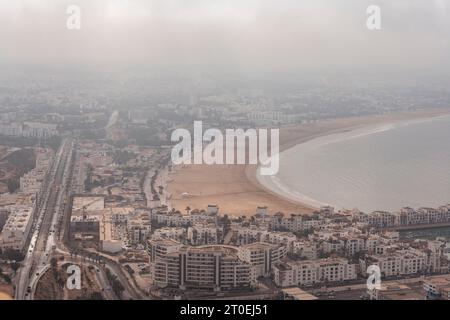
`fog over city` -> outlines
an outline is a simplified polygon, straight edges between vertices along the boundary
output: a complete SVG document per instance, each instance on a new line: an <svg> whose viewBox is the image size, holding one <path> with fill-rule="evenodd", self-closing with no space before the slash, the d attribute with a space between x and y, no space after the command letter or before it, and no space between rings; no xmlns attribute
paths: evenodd
<svg viewBox="0 0 450 320"><path fill-rule="evenodd" d="M176 0L132 0L128 1L114 0L1 0L0 5L0 65L21 66L33 65L102 67L106 68L138 66L176 71L189 70L212 73L216 71L238 72L246 74L273 72L279 73L324 70L380 71L385 70L398 71L441 72L449 68L450 42L450 2L445 0L423 0L375 1L357 0L339 1L329 0L307 1L288 0L276 1L254 0L243 1L199 0L186 1ZM381 30L374 32L367 29L366 24L367 17L366 8L374 3L381 8L382 25ZM71 3L81 7L81 30L71 31L66 28L67 8Z"/></svg>
<svg viewBox="0 0 450 320"><path fill-rule="evenodd" d="M183 316L263 316L304 312L305 302L289 313L285 304L271 305L273 300L450 300L450 0L0 0L0 300L159 300L144 311L171 319ZM324 309L352 313L349 308L321 308L314 305L314 313ZM210 300L234 301L228 305L207 306ZM169 299L178 304L163 305Z"/></svg>

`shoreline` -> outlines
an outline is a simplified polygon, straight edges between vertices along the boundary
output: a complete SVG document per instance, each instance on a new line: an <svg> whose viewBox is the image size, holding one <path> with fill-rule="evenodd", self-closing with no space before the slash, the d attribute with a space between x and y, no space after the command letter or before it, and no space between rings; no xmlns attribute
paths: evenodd
<svg viewBox="0 0 450 320"><path fill-rule="evenodd" d="M280 147L280 156L284 153L299 146L320 138L324 138L342 134L349 134L361 130L368 130L362 132L357 136L362 136L383 131L387 131L395 129L400 126L426 122L431 120L450 116L450 113L439 113L430 115L428 114L422 116L422 113L416 114L405 114L408 119L403 119L399 113L400 118L396 119L383 120L369 124L359 125L349 128L344 128L318 135L313 136L309 139L305 139L299 143L282 149ZM313 198L305 194L300 194L296 195L288 192L282 193L282 186L277 186L275 181L268 181L266 185L261 181L264 177L259 176L257 171L259 167L255 168L248 168L247 172L249 180L259 185L267 191L291 201L307 206L315 210L318 210L320 206L325 205L336 207L336 205L332 203L325 203L319 199Z"/></svg>
<svg viewBox="0 0 450 320"><path fill-rule="evenodd" d="M215 166L201 165L189 165L170 173L171 178L167 188L172 196L170 200L172 207L183 212L188 205L191 209L205 209L208 204L216 204L221 208L220 213L236 216L250 216L255 214L257 206L267 206L270 215L280 211L286 214L295 213L312 213L317 208L307 203L295 200L271 190L258 181L257 174L258 165L219 165ZM422 110L409 112L325 120L308 124L287 126L280 129L280 153L298 145L320 137L362 129L368 126L389 124L422 119L433 118L450 114L448 110L436 109L438 110ZM191 191L189 197L181 197L181 193Z"/></svg>

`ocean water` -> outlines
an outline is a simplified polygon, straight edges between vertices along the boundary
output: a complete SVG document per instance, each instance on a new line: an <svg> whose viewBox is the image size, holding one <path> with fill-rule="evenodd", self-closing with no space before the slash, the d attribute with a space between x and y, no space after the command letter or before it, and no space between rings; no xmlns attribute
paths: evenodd
<svg viewBox="0 0 450 320"><path fill-rule="evenodd" d="M404 206L408 206L417 208L423 206L435 207L450 203L450 116L416 120L374 126L317 138L280 153L280 170L276 176L257 176L258 180L266 187L288 198L304 202L313 206L329 204L338 209L350 209L357 208L366 212L377 210L396 210Z"/></svg>

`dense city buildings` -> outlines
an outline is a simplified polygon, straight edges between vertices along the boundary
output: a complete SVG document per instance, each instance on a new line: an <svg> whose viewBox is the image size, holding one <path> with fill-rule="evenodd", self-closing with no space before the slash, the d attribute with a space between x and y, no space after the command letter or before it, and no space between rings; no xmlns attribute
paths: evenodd
<svg viewBox="0 0 450 320"><path fill-rule="evenodd" d="M379 266L383 281L398 281L399 292L416 292L402 281L408 277L429 280L428 289L421 289L421 296L446 297L446 286L432 280L449 273L450 247L446 237L407 237L407 231L450 226L450 205L367 212L324 205L311 208L277 199L250 180L233 180L253 173L249 171L195 171L182 187L174 188L172 182L188 177L185 166L173 164L171 160L171 134L175 128L186 128L191 132L194 121L202 120L205 128L280 128L283 140L288 145L316 136L348 128L339 124L341 118L355 126L367 115L379 117L406 111L415 112L419 105L441 108L447 88L436 90L423 87L419 95L416 83L405 85L408 95L392 93L383 85L352 80L346 83L332 81L313 87L307 86L285 89L291 92L254 88L254 83L242 83L239 89L231 89L221 84L197 84L190 88L168 89L164 82L136 77L122 83L89 81L80 84L77 93L67 89L72 85L46 86L46 80L36 76L40 80L25 86L29 94L21 90L0 92L0 245L2 266L15 281L17 298L32 299L42 274L51 268L51 259L82 260L84 268L98 270L90 291L105 298L150 299L245 297L253 299L307 299L329 297L328 290L339 291L342 286L365 286L368 266ZM387 285L378 292L358 291L356 298L391 299L400 297ZM115 283L116 292L104 292L94 286L111 286ZM16 259L22 263L18 273L11 268ZM142 90L151 83L151 94ZM240 210L240 202L245 202L247 210ZM36 113L35 104L42 110Z"/></svg>

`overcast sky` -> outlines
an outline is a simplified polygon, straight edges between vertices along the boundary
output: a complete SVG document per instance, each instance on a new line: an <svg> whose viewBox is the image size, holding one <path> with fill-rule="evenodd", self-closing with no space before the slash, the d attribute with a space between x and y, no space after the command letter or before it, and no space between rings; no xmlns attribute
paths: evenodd
<svg viewBox="0 0 450 320"><path fill-rule="evenodd" d="M307 69L396 69L442 70L450 67L450 0L226 0L0 0L0 62L36 64L48 63L63 64L75 63L88 65L136 65L173 68L195 68L199 70L288 71L299 71ZM369 31L366 27L366 9L371 4L380 5L382 12L382 31ZM80 32L66 30L66 9L69 4L79 5L82 11Z"/></svg>

